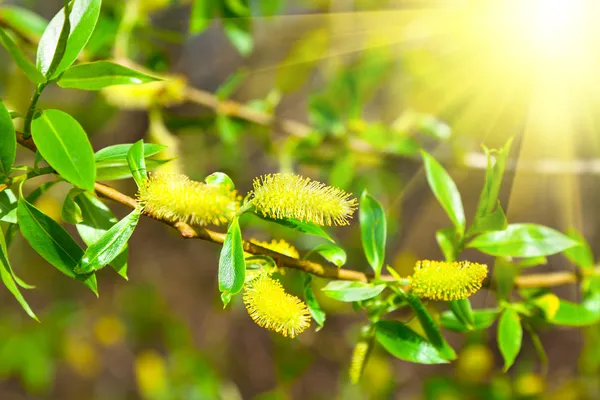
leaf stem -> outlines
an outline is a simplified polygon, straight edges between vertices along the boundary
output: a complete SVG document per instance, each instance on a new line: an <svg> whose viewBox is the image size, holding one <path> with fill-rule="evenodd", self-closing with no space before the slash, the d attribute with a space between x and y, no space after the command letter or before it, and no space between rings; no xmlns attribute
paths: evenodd
<svg viewBox="0 0 600 400"><path fill-rule="evenodd" d="M31 124L36 111L36 107L40 97L43 91L48 83L44 82L37 85L31 100L25 120L24 127L24 131L23 135L24 139L29 139L31 135Z"/></svg>

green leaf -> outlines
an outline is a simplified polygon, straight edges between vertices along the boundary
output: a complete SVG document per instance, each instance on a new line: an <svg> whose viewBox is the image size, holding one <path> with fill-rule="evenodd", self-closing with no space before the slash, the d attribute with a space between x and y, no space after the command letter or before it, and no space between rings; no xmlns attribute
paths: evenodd
<svg viewBox="0 0 600 400"><path fill-rule="evenodd" d="M316 253L320 255L328 261L339 267L343 266L346 262L347 258L346 252L340 247L336 245L332 244L323 244L318 246L311 250L307 256L307 258L309 254Z"/></svg>
<svg viewBox="0 0 600 400"><path fill-rule="evenodd" d="M74 271L84 252L69 234L57 223L49 217L44 214L27 201L21 198L18 203L18 207L17 211L20 229L23 236L34 250L48 262L69 277L80 280L87 286L98 296L97 283L95 274L78 275Z"/></svg>
<svg viewBox="0 0 600 400"><path fill-rule="evenodd" d="M42 35L48 24L48 21L29 9L15 6L3 5L0 9L0 18L6 25L16 32L31 39L32 41L37 42Z"/></svg>
<svg viewBox="0 0 600 400"><path fill-rule="evenodd" d="M25 73L30 81L37 84L45 81L45 77L37 70L35 66L25 55L20 48L2 28L0 28L0 42L9 53L18 67Z"/></svg>
<svg viewBox="0 0 600 400"><path fill-rule="evenodd" d="M461 197L456 185L450 176L440 163L425 151L421 151L423 159L428 183L433 193L445 211L456 228L461 237L464 233L466 222Z"/></svg>
<svg viewBox="0 0 600 400"><path fill-rule="evenodd" d="M4 236L1 228L0 231L0 277L4 284L28 315L33 319L38 320L35 314L21 293L15 281L15 276L9 261Z"/></svg>
<svg viewBox="0 0 600 400"><path fill-rule="evenodd" d="M396 321L380 321L375 324L376 329L375 334L377 341L392 355L400 359L411 362L425 364L442 364L448 362L439 352L435 347L419 335L403 324Z"/></svg>
<svg viewBox="0 0 600 400"><path fill-rule="evenodd" d="M105 234L110 229L115 225L118 221L111 211L102 201L92 194L88 193L82 193L74 199L82 211L82 222L76 225L77 230L86 245L90 246L99 241ZM124 278L127 279L128 258L128 250L126 246L122 253L110 263L111 267Z"/></svg>
<svg viewBox="0 0 600 400"><path fill-rule="evenodd" d="M223 186L228 188L232 190L235 189L234 183L228 175L224 173L220 172L216 172L207 176L203 181L208 185L212 185Z"/></svg>
<svg viewBox="0 0 600 400"><path fill-rule="evenodd" d="M573 228L567 229L567 235L578 243L578 245L569 249L565 250L564 254L568 259L576 265L581 268L590 270L595 267L595 263L593 254L589 245L583 236Z"/></svg>
<svg viewBox="0 0 600 400"><path fill-rule="evenodd" d="M448 261L455 261L457 256L456 254L458 245L457 238L456 229L453 227L449 227L436 231L436 240L447 262Z"/></svg>
<svg viewBox="0 0 600 400"><path fill-rule="evenodd" d="M226 79L226 81L222 84L219 87L215 92L215 94L219 100L225 100L229 98L242 84L249 74L249 70L243 66Z"/></svg>
<svg viewBox="0 0 600 400"><path fill-rule="evenodd" d="M97 180L115 180L128 178L132 176L127 159L127 155L133 144L120 144L104 148L98 151L95 155L97 174ZM171 160L156 160L148 158L158 153L166 148L166 146L157 144L144 144L144 154L147 171L153 170Z"/></svg>
<svg viewBox="0 0 600 400"><path fill-rule="evenodd" d="M505 362L504 371L507 371L513 364L521 348L523 332L519 315L515 310L509 308L505 309L500 318L498 326L498 345Z"/></svg>
<svg viewBox="0 0 600 400"><path fill-rule="evenodd" d="M199 34L209 26L216 14L216 9L217 3L213 0L193 0L193 3L191 13L191 17L189 30L191 34Z"/></svg>
<svg viewBox="0 0 600 400"><path fill-rule="evenodd" d="M14 193L11 189L4 189L0 194L0 221L15 224L17 223L16 209L17 207L17 199Z"/></svg>
<svg viewBox="0 0 600 400"><path fill-rule="evenodd" d="M222 19L224 31L226 35L237 50L244 56L249 55L252 51L254 46L253 39L249 24L249 18L226 18Z"/></svg>
<svg viewBox="0 0 600 400"><path fill-rule="evenodd" d="M127 157L128 164L132 175L138 187L142 187L147 179L148 179L146 166L145 163L143 141L142 139L131 146L128 152Z"/></svg>
<svg viewBox="0 0 600 400"><path fill-rule="evenodd" d="M278 89L285 93L293 92L299 89L304 85L317 64L326 54L330 44L331 34L326 28L318 28L304 33L305 34L293 43L288 53L278 66L275 78L275 84Z"/></svg>
<svg viewBox="0 0 600 400"><path fill-rule="evenodd" d="M93 150L86 133L78 122L67 113L57 110L45 110L32 121L32 135L39 152L52 168L58 172L64 179L76 186L89 191L93 191L96 175Z"/></svg>
<svg viewBox="0 0 600 400"><path fill-rule="evenodd" d="M361 195L360 204L360 211L359 216L361 232L361 238L364 251L367 260L374 271L376 278L380 276L382 266L384 262L387 230L386 219L385 213L380 203L365 190Z"/></svg>
<svg viewBox="0 0 600 400"><path fill-rule="evenodd" d="M476 248L484 253L496 256L525 257L529 257L546 256L562 252L567 249L578 245L578 243L567 236L553 229L541 225L533 224L509 224L505 230L484 233L478 236L468 243L467 247L472 248Z"/></svg>
<svg viewBox="0 0 600 400"><path fill-rule="evenodd" d="M134 144L119 144L106 147L97 151L94 156L96 162L117 161L123 161L126 165L127 161L127 155L129 151ZM166 145L149 143L144 143L144 156L149 157L157 154L168 147Z"/></svg>
<svg viewBox="0 0 600 400"><path fill-rule="evenodd" d="M469 235L474 235L485 232L490 231L498 231L506 229L508 225L508 221L499 201L495 210L491 213L483 215L475 220L473 224L469 230Z"/></svg>
<svg viewBox="0 0 600 400"><path fill-rule="evenodd" d="M496 319L499 313L496 309L482 309L473 311L473 322L472 326L468 326L462 321L451 311L446 311L440 314L440 325L449 330L462 333L474 330L476 331L486 329L492 325Z"/></svg>
<svg viewBox="0 0 600 400"><path fill-rule="evenodd" d="M334 241L324 229L319 226L312 223L299 221L299 220L291 218L281 219L276 219L265 216L259 212L254 214L260 218L267 221L276 223L283 226L296 230L300 232L315 236L321 237L326 239L333 243Z"/></svg>
<svg viewBox="0 0 600 400"><path fill-rule="evenodd" d="M453 348L445 340L436 323L419 298L410 292L405 296L408 303L415 313L419 321L421 326L429 341L439 352L442 357L448 360L456 359L456 354Z"/></svg>
<svg viewBox="0 0 600 400"><path fill-rule="evenodd" d="M480 195L478 206L474 223L474 225L481 224L478 220L494 212L497 204L499 205L498 200L499 193L502 182L508 156L513 140L511 137L507 142L503 148L497 151L490 150L484 147L484 150L487 157L487 166L484 186Z"/></svg>
<svg viewBox="0 0 600 400"><path fill-rule="evenodd" d="M470 328L474 327L475 320L471 304L469 299L453 300L449 302L450 309L455 316L460 321L466 326Z"/></svg>
<svg viewBox="0 0 600 400"><path fill-rule="evenodd" d="M71 11L69 17L70 25L70 29L66 45L62 54L58 54L60 61L56 66L55 70L51 71L51 66L56 53L62 28L65 20L65 13L64 8L60 10L49 23L40 40L38 47L36 63L38 70L48 78L54 78L68 68L76 59L87 43L93 32L99 16L101 5L101 0L73 0L71 3Z"/></svg>
<svg viewBox="0 0 600 400"><path fill-rule="evenodd" d="M69 191L69 192L65 198L61 211L61 216L64 221L71 224L77 224L83 221L83 218L81 209L74 199L77 196L82 193L80 189L74 188Z"/></svg>
<svg viewBox="0 0 600 400"><path fill-rule="evenodd" d="M132 173L129 167L129 165L126 159L122 160L112 160L97 162L96 165L96 179L99 181L105 181L127 179L132 177ZM151 171L171 161L171 159L167 159L163 160L159 159L145 158L146 171Z"/></svg>
<svg viewBox="0 0 600 400"><path fill-rule="evenodd" d="M372 298L380 294L385 289L386 285L374 285L362 282L344 281L330 281L322 290L327 296L336 300L344 302L351 302L365 300Z"/></svg>
<svg viewBox="0 0 600 400"><path fill-rule="evenodd" d="M13 123L9 113L1 100L0 102L0 182L2 182L2 178L7 177L11 170L15 160L16 154L16 136Z"/></svg>
<svg viewBox="0 0 600 400"><path fill-rule="evenodd" d="M75 270L76 273L87 273L98 270L109 264L120 254L125 250L128 241L136 227L141 214L141 209L136 209L127 216L117 223L106 232L94 243L88 247L78 266Z"/></svg>
<svg viewBox="0 0 600 400"><path fill-rule="evenodd" d="M591 311L584 307L583 305L560 299L559 307L552 317L547 320L556 325L577 327L593 325L600 321L600 314Z"/></svg>
<svg viewBox="0 0 600 400"><path fill-rule="evenodd" d="M505 258L497 256L493 270L493 275L492 279L496 288L496 295L499 300L507 300L514 287L515 282L515 278L520 272L519 266Z"/></svg>
<svg viewBox="0 0 600 400"><path fill-rule="evenodd" d="M108 61L97 61L95 62L83 63L68 68L61 76L57 83L60 86L64 88L72 88L84 90L99 90L108 86L121 85L139 84L161 80L160 78L152 76L146 74L116 63Z"/></svg>
<svg viewBox="0 0 600 400"><path fill-rule="evenodd" d="M231 297L241 291L245 282L245 277L246 267L245 263L242 239L238 218L236 217L231 222L220 254L218 275L219 289L222 293L221 296L225 307L229 302Z"/></svg>
<svg viewBox="0 0 600 400"><path fill-rule="evenodd" d="M307 306L311 315L315 322L319 325L319 329L323 327L326 319L326 315L320 306L316 298L311 285L312 280L312 276L306 272L304 275L304 297Z"/></svg>

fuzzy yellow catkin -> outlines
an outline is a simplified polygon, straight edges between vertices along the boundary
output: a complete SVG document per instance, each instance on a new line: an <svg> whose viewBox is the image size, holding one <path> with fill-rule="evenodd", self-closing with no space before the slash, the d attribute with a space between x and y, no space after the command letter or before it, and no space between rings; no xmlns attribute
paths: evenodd
<svg viewBox="0 0 600 400"><path fill-rule="evenodd" d="M352 358L349 370L349 374L350 380L352 384L358 384L365 368L367 360L369 354L372 341L365 339L361 339L356 345L353 351Z"/></svg>
<svg viewBox="0 0 600 400"><path fill-rule="evenodd" d="M284 240L283 239L279 240L272 240L271 242L267 242L259 241L255 239L251 239L250 242L262 247L285 255L292 258L298 259L299 255L298 250L293 246Z"/></svg>
<svg viewBox="0 0 600 400"><path fill-rule="evenodd" d="M453 262L423 260L416 263L414 274L411 276L411 286L413 293L417 296L434 300L447 301L463 299L467 298L472 295L480 289L488 271L487 265L467 261Z"/></svg>
<svg viewBox="0 0 600 400"><path fill-rule="evenodd" d="M119 108L135 110L140 109L148 109L155 105L171 106L181 104L185 99L186 81L182 78L166 78L163 80L141 84L121 85L115 85L104 88L101 92L108 103Z"/></svg>
<svg viewBox="0 0 600 400"><path fill-rule="evenodd" d="M257 210L265 216L277 219L294 218L304 222L309 222L321 225L347 225L358 205L357 200L343 190L294 174L278 174L264 175L254 180L253 184L252 201Z"/></svg>
<svg viewBox="0 0 600 400"><path fill-rule="evenodd" d="M280 282L272 278L266 274L262 274L246 284L243 296L243 301L250 316L256 324L262 327L279 333L286 337L294 338L305 330L310 326L311 316L306 304L297 297L286 293Z"/></svg>
<svg viewBox="0 0 600 400"><path fill-rule="evenodd" d="M216 185L193 181L183 174L165 173L156 173L151 175L139 191L138 197L143 206L146 213L153 217L173 222L185 222L194 225L203 226L212 224L218 226L226 223L234 217L239 208L239 197L236 191L225 185Z"/></svg>

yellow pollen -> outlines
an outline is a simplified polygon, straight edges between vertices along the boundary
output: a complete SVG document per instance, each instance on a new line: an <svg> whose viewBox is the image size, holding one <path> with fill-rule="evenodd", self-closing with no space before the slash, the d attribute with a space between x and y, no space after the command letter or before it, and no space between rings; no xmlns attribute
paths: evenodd
<svg viewBox="0 0 600 400"><path fill-rule="evenodd" d="M294 174L268 174L255 179L253 183L254 188L252 202L258 210L265 216L277 219L294 218L304 222L310 222L319 225L347 225L358 205L357 200L343 190Z"/></svg>
<svg viewBox="0 0 600 400"><path fill-rule="evenodd" d="M423 260L417 262L411 283L412 290L417 296L434 300L448 301L468 298L480 289L488 271L487 265L467 261L453 262Z"/></svg>
<svg viewBox="0 0 600 400"><path fill-rule="evenodd" d="M310 313L305 303L297 297L286 293L279 281L272 278L266 274L262 274L246 284L243 300L249 314L256 324L262 327L279 333L286 337L293 338L304 331L310 326L311 318Z"/></svg>
<svg viewBox="0 0 600 400"><path fill-rule="evenodd" d="M212 224L217 226L226 223L232 219L239 208L239 197L236 191L225 185L211 185L191 180L185 175L170 173L157 173L150 176L145 185L141 187L138 196L146 213L153 217L173 222L183 222L201 226Z"/></svg>
<svg viewBox="0 0 600 400"><path fill-rule="evenodd" d="M278 241L274 239L270 242L262 242L255 239L251 239L250 242L257 245L262 247L285 255L292 258L298 259L299 255L298 250L293 246L282 239Z"/></svg>

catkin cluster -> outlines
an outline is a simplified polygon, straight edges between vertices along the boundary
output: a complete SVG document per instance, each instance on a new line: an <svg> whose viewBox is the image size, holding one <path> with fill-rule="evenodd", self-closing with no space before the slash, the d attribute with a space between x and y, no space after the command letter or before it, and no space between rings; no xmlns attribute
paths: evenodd
<svg viewBox="0 0 600 400"><path fill-rule="evenodd" d="M472 295L480 289L488 271L487 265L466 261L452 262L423 260L416 263L414 274L411 276L411 284L412 290L417 296L434 300L447 301L464 299Z"/></svg>
<svg viewBox="0 0 600 400"><path fill-rule="evenodd" d="M284 336L293 338L304 331L310 326L311 316L306 304L297 297L286 293L280 282L272 278L267 274L262 274L246 284L243 296L243 301L251 318L261 327L280 333Z"/></svg>
<svg viewBox="0 0 600 400"><path fill-rule="evenodd" d="M265 216L277 219L294 218L304 222L310 222L319 225L347 225L358 205L357 200L343 190L294 174L268 174L255 179L253 184L252 201L257 210Z"/></svg>
<svg viewBox="0 0 600 400"><path fill-rule="evenodd" d="M208 184L191 180L186 175L170 173L157 173L151 175L139 191L138 197L148 215L156 218L173 222L184 222L200 226L225 224L233 218L239 208L239 196L235 190L226 185Z"/></svg>

